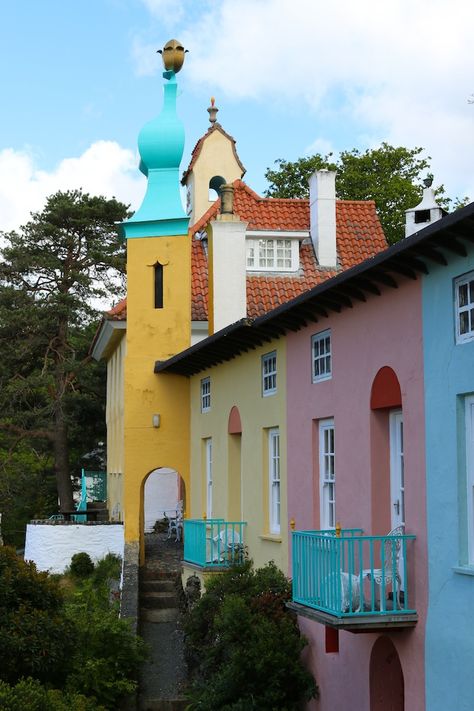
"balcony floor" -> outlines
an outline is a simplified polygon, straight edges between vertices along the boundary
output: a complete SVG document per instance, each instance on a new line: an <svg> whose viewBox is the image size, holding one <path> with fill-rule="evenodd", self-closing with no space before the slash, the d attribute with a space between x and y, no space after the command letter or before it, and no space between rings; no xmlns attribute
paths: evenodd
<svg viewBox="0 0 474 711"><path fill-rule="evenodd" d="M290 602L286 604L288 608L299 615L333 628L345 630L353 632L367 632L376 631L389 628L392 629L414 627L418 621L418 614L392 614L388 613L384 614L376 613L372 615L359 615L352 617L345 616L340 618L325 612L294 602Z"/></svg>

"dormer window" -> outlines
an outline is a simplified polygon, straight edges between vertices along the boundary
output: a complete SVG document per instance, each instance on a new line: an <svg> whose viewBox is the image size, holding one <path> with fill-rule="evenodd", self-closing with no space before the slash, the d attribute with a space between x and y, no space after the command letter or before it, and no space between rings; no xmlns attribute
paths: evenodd
<svg viewBox="0 0 474 711"><path fill-rule="evenodd" d="M256 239L251 237L246 237L246 258L247 270L252 271L279 272L294 272L299 270L299 243L298 239L292 238L270 237Z"/></svg>

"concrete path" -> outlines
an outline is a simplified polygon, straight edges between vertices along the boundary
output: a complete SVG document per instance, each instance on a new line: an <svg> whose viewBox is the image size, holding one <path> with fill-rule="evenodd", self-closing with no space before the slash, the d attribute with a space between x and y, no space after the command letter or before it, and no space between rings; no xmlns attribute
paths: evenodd
<svg viewBox="0 0 474 711"><path fill-rule="evenodd" d="M179 589L181 585L181 576L182 546L173 540L166 540L165 534L145 534L146 564L140 575L140 633L151 648L150 660L144 665L141 676L139 690L139 711L182 711L187 706L183 696L183 690L186 680L186 667L184 659L183 634L179 627Z"/></svg>

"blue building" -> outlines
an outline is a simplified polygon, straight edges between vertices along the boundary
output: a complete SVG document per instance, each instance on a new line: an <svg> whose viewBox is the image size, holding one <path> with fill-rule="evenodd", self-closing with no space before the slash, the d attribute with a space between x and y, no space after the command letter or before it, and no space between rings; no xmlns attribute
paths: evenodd
<svg viewBox="0 0 474 711"><path fill-rule="evenodd" d="M431 235L429 243L436 246L436 254L430 262L429 273L423 277L423 331L425 375L427 520L429 579L429 598L426 628L426 708L432 711L451 709L470 711L474 708L474 203L426 228Z"/></svg>

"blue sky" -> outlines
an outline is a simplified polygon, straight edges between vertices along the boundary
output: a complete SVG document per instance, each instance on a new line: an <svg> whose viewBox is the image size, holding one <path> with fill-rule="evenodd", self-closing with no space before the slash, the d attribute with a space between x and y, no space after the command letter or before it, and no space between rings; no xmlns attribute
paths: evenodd
<svg viewBox="0 0 474 711"><path fill-rule="evenodd" d="M376 146L383 140L399 145L427 147L437 182L444 182L450 195L474 195L474 106L466 101L474 91L474 54L472 50L473 4L467 0L377 0L334 0L330 6L322 0L82 0L74 2L54 0L20 0L2 3L0 34L2 110L0 114L0 229L13 229L26 220L30 210L40 209L48 193L79 185L91 192L114 195L136 207L145 188L137 169L136 138L141 126L161 109L161 64L156 49L175 36L190 50L179 79L182 92L178 105L187 131L183 169L196 140L207 129L209 97L215 95L222 126L237 139L238 152L247 170L246 181L258 192L265 190L264 172L276 158L293 159L312 152Z"/></svg>

